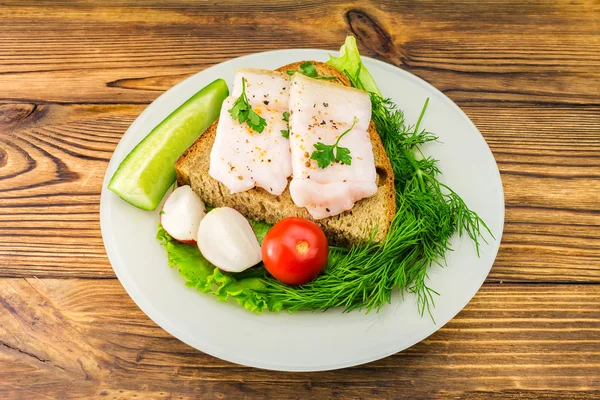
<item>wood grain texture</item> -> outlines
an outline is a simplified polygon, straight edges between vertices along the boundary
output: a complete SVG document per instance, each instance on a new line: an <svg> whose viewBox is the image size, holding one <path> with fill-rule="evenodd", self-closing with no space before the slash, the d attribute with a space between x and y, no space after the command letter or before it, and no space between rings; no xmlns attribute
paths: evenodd
<svg viewBox="0 0 600 400"><path fill-rule="evenodd" d="M594 0L418 1L242 1L122 0L116 2L23 0L0 2L0 310L0 398L107 398L122 399L223 398L508 399L584 399L600 397L600 70L600 3ZM286 48L338 48L347 34L357 35L361 53L388 62L427 80L459 104L482 132L498 163L505 191L506 219L501 249L485 285L466 309L433 336L404 352L364 366L316 374L273 373L229 364L187 347L163 331L138 310L117 281L104 252L99 223L100 190L106 166L121 136L145 106L174 84L216 63L249 53Z"/></svg>
<svg viewBox="0 0 600 400"><path fill-rule="evenodd" d="M343 36L352 32L363 39L364 54L385 60L422 77L457 101L495 101L599 105L600 72L598 2L591 0L577 2L548 0L533 6L521 1L439 3L433 0L420 2L404 1L311 1L253 2L253 7L240 7L240 1L217 2L147 2L125 1L111 7L90 1L66 2L51 1L43 8L38 1L22 2L0 8L0 84L3 98L13 101L54 102L146 103L154 99L163 84L169 86L207 66L244 54L273 49L304 47L338 49Z"/></svg>
<svg viewBox="0 0 600 400"><path fill-rule="evenodd" d="M457 398L470 399L505 398L518 387L522 398L585 398L582 392L600 394L600 285L486 285L459 315L431 337L402 353L367 365L336 371L313 373L278 373L236 366L211 357L182 344L151 322L131 301L116 280L0 279L0 369L3 379L0 385L0 398L14 397L26 388L31 396L67 398L130 398L134 394L145 399L192 398L202 395L213 398L327 398L340 397L378 399L391 398L434 399Z"/></svg>

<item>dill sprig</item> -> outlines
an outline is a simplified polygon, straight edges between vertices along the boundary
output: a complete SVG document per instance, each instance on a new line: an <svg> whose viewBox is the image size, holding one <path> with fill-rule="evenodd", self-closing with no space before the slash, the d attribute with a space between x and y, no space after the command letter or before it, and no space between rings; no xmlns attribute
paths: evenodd
<svg viewBox="0 0 600 400"><path fill-rule="evenodd" d="M434 264L442 266L447 252L451 250L450 239L455 233L462 235L466 233L474 242L479 255L479 243L483 229L491 235L490 230L476 213L469 209L459 195L437 179L439 172L436 160L423 154L418 146L437 140L436 136L419 128L426 111L429 99L425 103L417 123L412 127L406 125L404 115L390 99L385 99L371 92L372 118L392 165L395 181L397 212L392 221L387 237L381 244L370 241L347 250L332 248L326 269L323 274L307 284L295 287L283 284L273 279L265 279L269 300L290 311L305 309L322 310L342 306L346 312L356 309L377 310L391 301L394 290L407 290L417 295L419 312L423 315L426 310L430 316L436 291L426 285L428 268Z"/></svg>

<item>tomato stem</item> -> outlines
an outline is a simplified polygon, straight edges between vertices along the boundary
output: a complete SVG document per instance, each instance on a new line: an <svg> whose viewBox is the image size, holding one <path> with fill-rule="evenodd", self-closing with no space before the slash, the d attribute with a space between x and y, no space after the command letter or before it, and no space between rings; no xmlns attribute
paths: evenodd
<svg viewBox="0 0 600 400"><path fill-rule="evenodd" d="M309 245L307 241L300 241L296 243L296 249L298 252L299 253L303 255L307 253L309 249Z"/></svg>

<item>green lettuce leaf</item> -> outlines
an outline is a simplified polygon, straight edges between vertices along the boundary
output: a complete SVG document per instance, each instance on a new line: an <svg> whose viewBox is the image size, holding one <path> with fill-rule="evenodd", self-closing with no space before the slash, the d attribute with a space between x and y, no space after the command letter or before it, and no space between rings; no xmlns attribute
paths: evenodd
<svg viewBox="0 0 600 400"><path fill-rule="evenodd" d="M265 222L259 221L248 220L251 225L258 240L261 246L265 236L270 229L271 225Z"/></svg>
<svg viewBox="0 0 600 400"><path fill-rule="evenodd" d="M221 271L213 265L202 255L197 246L180 243L171 237L159 223L157 238L165 248L167 252L169 266L176 268L184 279L188 287L192 287L203 293L209 293L216 296L218 300L225 302L233 298L248 311L259 313L265 310L278 311L282 309L281 304L268 300L264 292L266 288L265 281L266 272L262 266L253 267L241 273L232 274ZM261 222L251 222L260 243L271 226Z"/></svg>
<svg viewBox="0 0 600 400"><path fill-rule="evenodd" d="M349 76L354 86L362 90L375 93L381 97L381 93L373 78L364 65L361 60L356 41L355 36L347 36L344 45L341 46L339 58L331 55L329 61L327 63Z"/></svg>

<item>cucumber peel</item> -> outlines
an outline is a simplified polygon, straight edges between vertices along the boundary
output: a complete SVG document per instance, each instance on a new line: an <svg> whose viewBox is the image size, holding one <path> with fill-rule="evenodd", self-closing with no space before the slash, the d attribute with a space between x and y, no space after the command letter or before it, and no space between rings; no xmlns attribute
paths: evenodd
<svg viewBox="0 0 600 400"><path fill-rule="evenodd" d="M175 110L150 132L126 157L121 163L111 179L108 188L127 202L143 210L154 210L158 205L169 188L174 183L176 176L174 164L181 155L216 119L219 115L222 103L229 93L226 82L222 79L217 79L202 89Z"/></svg>

